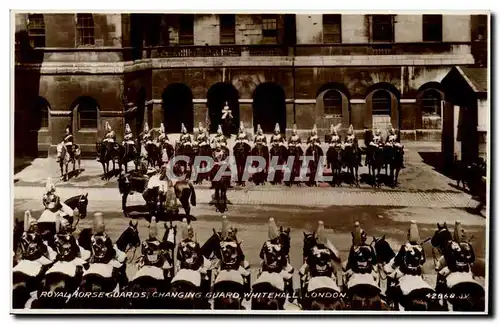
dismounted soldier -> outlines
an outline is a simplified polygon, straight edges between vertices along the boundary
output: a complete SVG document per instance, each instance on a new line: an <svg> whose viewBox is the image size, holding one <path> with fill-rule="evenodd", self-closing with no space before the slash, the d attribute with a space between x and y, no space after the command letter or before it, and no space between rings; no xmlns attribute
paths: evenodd
<svg viewBox="0 0 500 324"><path fill-rule="evenodd" d="M267 139L265 135L264 135L261 127L259 123L257 126L256 135L254 139L255 145L259 144L266 145L267 143Z"/></svg>
<svg viewBox="0 0 500 324"><path fill-rule="evenodd" d="M341 139L338 133L338 129L341 125L340 123L335 126L332 123L330 126L330 143L329 141L330 146L339 147L341 147Z"/></svg>
<svg viewBox="0 0 500 324"><path fill-rule="evenodd" d="M66 147L66 149L69 153L72 158L74 157L73 144L73 137L70 126L68 124L65 129L65 135L63 139L63 142Z"/></svg>
<svg viewBox="0 0 500 324"><path fill-rule="evenodd" d="M227 119L229 120L233 118L231 109L229 108L228 103L227 101L226 101L222 111L221 120L225 121Z"/></svg>
<svg viewBox="0 0 500 324"><path fill-rule="evenodd" d="M283 145L285 144L285 140L281 134L280 129L279 123L276 123L273 135L271 137L270 141L272 145Z"/></svg>
<svg viewBox="0 0 500 324"><path fill-rule="evenodd" d="M231 136L232 129L233 125L232 120L233 120L233 116L230 108L229 107L227 101L222 111L221 112L221 121L223 125L224 129L223 128L224 135L228 137Z"/></svg>
<svg viewBox="0 0 500 324"><path fill-rule="evenodd" d="M202 146L210 144L207 142L209 141L207 132L204 128L201 122L199 124L198 131L198 135L196 139L199 146Z"/></svg>
<svg viewBox="0 0 500 324"><path fill-rule="evenodd" d="M161 123L159 128L159 132L158 141L160 145L164 143L169 141L169 139L166 133L165 132L165 128L163 123Z"/></svg>
<svg viewBox="0 0 500 324"><path fill-rule="evenodd" d="M218 127L217 132L214 136L212 142L212 144L215 148L215 144L220 143L221 146L226 147L227 147L227 140L223 133L222 128L222 127L219 123Z"/></svg>
<svg viewBox="0 0 500 324"><path fill-rule="evenodd" d="M237 135L236 142L240 142L247 143L248 145L249 141L248 135L244 126L243 122L241 122L239 130Z"/></svg>
<svg viewBox="0 0 500 324"><path fill-rule="evenodd" d="M105 126L105 132L106 132L104 136L103 142L108 143L114 143L116 140L116 135L114 131L112 129L109 123L109 122L106 121Z"/></svg>
<svg viewBox="0 0 500 324"><path fill-rule="evenodd" d="M288 146L300 146L301 142L301 140L298 134L297 133L297 128L296 124L293 125L292 134L288 142Z"/></svg>
<svg viewBox="0 0 500 324"><path fill-rule="evenodd" d="M314 125L311 134L311 135L308 140L308 144L312 146L317 145L321 145L321 142L319 137L317 134L317 127L315 123Z"/></svg>
<svg viewBox="0 0 500 324"><path fill-rule="evenodd" d="M193 146L192 145L192 139L190 135L191 134L188 134L187 130L183 122L181 125L181 129L180 144L184 146L185 145Z"/></svg>
<svg viewBox="0 0 500 324"><path fill-rule="evenodd" d="M145 145L152 144L152 138L151 131L147 122L145 122L143 131L141 135L142 143Z"/></svg>

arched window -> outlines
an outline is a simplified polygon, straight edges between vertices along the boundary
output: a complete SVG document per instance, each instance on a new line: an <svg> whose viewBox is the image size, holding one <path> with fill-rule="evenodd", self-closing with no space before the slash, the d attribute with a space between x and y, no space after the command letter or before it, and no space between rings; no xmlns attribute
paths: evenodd
<svg viewBox="0 0 500 324"><path fill-rule="evenodd" d="M34 122L32 128L34 130L38 130L44 128L48 128L49 126L49 105L47 101L43 98L39 96L35 104L33 116L34 117L33 122Z"/></svg>
<svg viewBox="0 0 500 324"><path fill-rule="evenodd" d="M441 114L441 95L437 90L433 89L429 89L424 92L422 99L422 115L425 116L440 116Z"/></svg>
<svg viewBox="0 0 500 324"><path fill-rule="evenodd" d="M337 90L328 90L324 95L323 99L324 107L324 114L327 115L333 115L342 116L342 94Z"/></svg>
<svg viewBox="0 0 500 324"><path fill-rule="evenodd" d="M78 129L88 129L93 130L97 129L98 123L98 108L96 103L93 99L89 98L82 98L78 104Z"/></svg>
<svg viewBox="0 0 500 324"><path fill-rule="evenodd" d="M372 115L390 115L391 113L391 96L389 92L385 90L378 90L373 94L372 103Z"/></svg>

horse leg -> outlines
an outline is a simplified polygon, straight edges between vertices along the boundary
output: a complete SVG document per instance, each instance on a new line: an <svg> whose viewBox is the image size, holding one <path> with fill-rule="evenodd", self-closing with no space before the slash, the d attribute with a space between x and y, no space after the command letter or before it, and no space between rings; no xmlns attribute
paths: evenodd
<svg viewBox="0 0 500 324"><path fill-rule="evenodd" d="M355 168L355 181L356 187L360 187L359 182L358 174L359 168L357 165Z"/></svg>
<svg viewBox="0 0 500 324"><path fill-rule="evenodd" d="M101 179L104 180L106 176L106 171L105 162L101 162L103 169L103 177L102 175Z"/></svg>
<svg viewBox="0 0 500 324"><path fill-rule="evenodd" d="M122 211L126 217L128 217L128 213L126 212L126 208L127 198L129 193L128 192L124 192L122 195Z"/></svg>

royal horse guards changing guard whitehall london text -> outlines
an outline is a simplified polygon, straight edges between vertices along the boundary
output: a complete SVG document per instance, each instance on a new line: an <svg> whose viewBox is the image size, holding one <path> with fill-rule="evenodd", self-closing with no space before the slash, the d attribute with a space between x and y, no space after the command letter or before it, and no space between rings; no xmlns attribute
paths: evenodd
<svg viewBox="0 0 500 324"><path fill-rule="evenodd" d="M13 314L64 313L230 313L245 310L250 314L366 314L483 314L489 312L489 173L490 93L489 78L490 14L469 12L361 14L351 12L266 14L57 12L13 12L14 29L13 110L14 128L11 306Z"/></svg>

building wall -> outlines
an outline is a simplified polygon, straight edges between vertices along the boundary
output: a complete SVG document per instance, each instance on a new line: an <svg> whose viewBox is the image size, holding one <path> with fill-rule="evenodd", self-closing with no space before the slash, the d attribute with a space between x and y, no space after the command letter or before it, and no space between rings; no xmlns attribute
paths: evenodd
<svg viewBox="0 0 500 324"><path fill-rule="evenodd" d="M205 14L207 15L196 14L194 20L194 45L220 45L220 24L219 15L213 14Z"/></svg>
<svg viewBox="0 0 500 324"><path fill-rule="evenodd" d="M323 20L321 14L311 15L300 15L296 15L297 44L323 44L323 26L322 24Z"/></svg>
<svg viewBox="0 0 500 324"><path fill-rule="evenodd" d="M395 19L395 42L400 43L422 42L422 38L423 24L422 15L397 15Z"/></svg>

